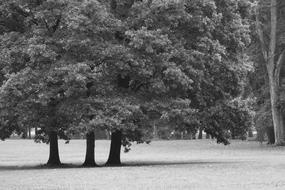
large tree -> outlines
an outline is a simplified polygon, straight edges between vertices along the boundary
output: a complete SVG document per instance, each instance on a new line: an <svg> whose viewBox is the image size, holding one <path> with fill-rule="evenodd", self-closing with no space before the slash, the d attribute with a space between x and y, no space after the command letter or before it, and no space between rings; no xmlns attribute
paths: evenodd
<svg viewBox="0 0 285 190"><path fill-rule="evenodd" d="M108 45L105 40L111 41L115 33L113 29L118 25L116 21L109 16L104 6L96 1L89 2L71 1L15 1L13 2L7 2L7 11L16 12L23 21L25 30L21 31L17 31L3 30L1 37L1 59L2 71L5 75L5 81L1 88L1 115L3 116L1 128L6 131L5 137L9 136L15 127L19 127L25 125L37 124L41 129L37 137L39 139L50 143L50 157L48 163L50 165L60 165L57 140L58 136L67 139L67 129L79 123L86 118L91 119L94 117L94 111L86 110L93 105L92 99L109 93L105 92L111 89L107 79L103 81L102 68L102 61L105 55L104 50ZM86 131L88 139L93 137L90 131ZM8 123L13 121L13 124Z"/></svg>
<svg viewBox="0 0 285 190"><path fill-rule="evenodd" d="M261 50L264 60L267 71L270 96L271 107L273 126L274 126L275 142L276 145L280 145L284 144L285 137L284 130L284 120L282 111L281 106L281 78L281 72L284 60L285 51L284 48L284 36L283 34L285 29L284 26L284 1L272 0L262 0L258 2L256 20L257 31L259 39Z"/></svg>
<svg viewBox="0 0 285 190"><path fill-rule="evenodd" d="M139 102L143 107L152 108L144 111L147 113L156 110L165 118L175 123L178 127L187 127L194 129L198 125L193 125L199 112L200 124L203 128L220 142L227 144L228 140L227 131L236 127L234 121L239 122L243 119L247 120L238 131L243 134L249 127L251 116L247 110L242 111L241 107L231 105L231 99L240 95L242 87L243 78L252 67L244 51L250 41L248 16L251 5L245 1L197 1L149 1L122 3L125 1L112 1L111 8L115 16L122 21L124 27L117 34L117 38L121 45L112 47L109 52L121 51L122 57L119 61L109 60L107 64L114 63L108 68L117 71L118 93L128 92L129 97L133 96L144 102L149 103L153 106L144 106L145 103ZM216 118L215 114L227 114L228 110L233 114L227 116L228 122L217 121L220 125L204 122L205 118ZM119 138L122 135L113 135ZM225 104L229 109L224 109Z"/></svg>
<svg viewBox="0 0 285 190"><path fill-rule="evenodd" d="M109 5L101 1L53 1L15 1L18 13L22 15L26 30L22 32L3 32L1 39L4 43L1 53L3 64L2 70L6 78L0 92L3 124L8 133L27 123L35 123L40 125L41 129L39 137L44 140L47 135L51 147L49 164L54 165L60 164L58 153L57 136L68 139L68 135L74 131L83 131L87 136L86 166L94 166L94 128L99 127L109 129L112 133L110 153L107 165L120 165L121 144L128 151L132 142L148 142L150 113L155 110L168 121L174 123L176 127L196 129L198 123L219 142L228 144L227 132L234 121L245 118L243 112L238 112L240 107L230 106L231 99L239 95L242 78L248 70L248 61L243 51L249 41L248 24L246 20L248 5L240 1L198 1L136 1L112 0ZM226 113L229 122L214 119ZM15 51L20 53L20 64L16 64ZM210 118L213 122L204 123L205 118ZM14 65L21 66L13 70ZM234 116L225 112L233 112Z"/></svg>

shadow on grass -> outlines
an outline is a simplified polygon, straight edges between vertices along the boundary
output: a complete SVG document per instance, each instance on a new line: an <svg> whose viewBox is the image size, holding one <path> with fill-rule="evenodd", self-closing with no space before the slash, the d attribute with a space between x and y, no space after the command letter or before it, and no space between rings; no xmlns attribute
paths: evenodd
<svg viewBox="0 0 285 190"><path fill-rule="evenodd" d="M161 166L190 165L203 165L224 164L232 164L239 163L241 162L233 161L220 161L222 162L216 161L167 161L169 162L163 161L147 161L143 162L128 162L121 164L123 165L115 166L110 166L100 165L93 167L85 167L81 165L83 164L63 164L59 166L36 165L16 166L1 166L0 164L0 172L3 171L24 170L34 170L53 169L65 169L86 168L95 168L93 169L100 168L121 167L146 167L157 166Z"/></svg>

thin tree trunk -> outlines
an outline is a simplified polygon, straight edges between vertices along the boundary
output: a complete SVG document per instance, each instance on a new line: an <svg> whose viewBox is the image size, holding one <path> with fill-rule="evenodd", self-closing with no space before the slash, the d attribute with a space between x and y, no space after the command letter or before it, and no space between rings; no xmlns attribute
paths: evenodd
<svg viewBox="0 0 285 190"><path fill-rule="evenodd" d="M196 140L196 133L192 133L194 134L190 134L192 135L192 139Z"/></svg>
<svg viewBox="0 0 285 190"><path fill-rule="evenodd" d="M58 143L58 139L57 132L53 131L49 133L49 148L50 146L49 158L47 164L47 165L52 166L57 166L61 165L61 164L59 156Z"/></svg>
<svg viewBox="0 0 285 190"><path fill-rule="evenodd" d="M250 128L248 132L248 137L252 138L253 136L253 132L251 128Z"/></svg>
<svg viewBox="0 0 285 190"><path fill-rule="evenodd" d="M201 127L199 130L198 139L202 139L202 135L203 135Z"/></svg>
<svg viewBox="0 0 285 190"><path fill-rule="evenodd" d="M92 132L88 132L86 135L86 150L85 163L84 161L83 166L88 167L92 167L96 166L95 159L95 150L94 152L95 144L95 134L93 130Z"/></svg>
<svg viewBox="0 0 285 190"><path fill-rule="evenodd" d="M270 92L271 106L273 123L274 129L275 143L276 145L280 145L284 144L284 126L282 112L280 108L278 107L279 97L279 87L277 82L272 76L270 77L269 78Z"/></svg>
<svg viewBox="0 0 285 190"><path fill-rule="evenodd" d="M26 139L28 135L26 134L28 134L28 130L27 127L25 127L23 132L22 137L24 139Z"/></svg>
<svg viewBox="0 0 285 190"><path fill-rule="evenodd" d="M207 132L206 135L206 139L210 139L210 136Z"/></svg>
<svg viewBox="0 0 285 190"><path fill-rule="evenodd" d="M122 132L119 130L112 132L111 137L111 143L109 157L107 162L106 165L110 166L114 166L121 165L120 155L121 151L121 148Z"/></svg>
<svg viewBox="0 0 285 190"><path fill-rule="evenodd" d="M158 139L158 131L155 121L153 121L153 138L154 140Z"/></svg>
<svg viewBox="0 0 285 190"><path fill-rule="evenodd" d="M31 139L31 127L28 127L28 138Z"/></svg>

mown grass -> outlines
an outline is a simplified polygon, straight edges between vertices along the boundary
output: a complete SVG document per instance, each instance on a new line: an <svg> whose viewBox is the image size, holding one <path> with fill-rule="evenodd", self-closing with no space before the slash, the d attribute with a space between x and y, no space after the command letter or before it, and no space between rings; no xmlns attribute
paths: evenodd
<svg viewBox="0 0 285 190"><path fill-rule="evenodd" d="M262 145L256 142L238 141L233 141L230 146L218 145L214 141L208 140L176 141L155 141L148 145L134 145L129 153L122 153L122 162L125 164L121 167L82 168L80 166L84 159L85 147L85 141L81 140L74 140L65 146L64 141L60 141L60 150L61 162L68 164L61 168L49 168L43 167L48 157L48 146L44 144L36 144L29 140L9 140L0 143L0 189L7 190L13 189L18 190L82 190L105 189L109 190L117 189L132 190L137 189L166 190L170 189L219 190L285 190L285 148ZM107 159L109 148L109 141L96 141L96 161L102 165Z"/></svg>

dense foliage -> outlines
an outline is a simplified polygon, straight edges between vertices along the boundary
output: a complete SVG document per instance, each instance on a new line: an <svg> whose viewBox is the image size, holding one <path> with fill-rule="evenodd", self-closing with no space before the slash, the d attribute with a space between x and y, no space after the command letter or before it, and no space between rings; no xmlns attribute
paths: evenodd
<svg viewBox="0 0 285 190"><path fill-rule="evenodd" d="M245 78L252 67L245 50L250 42L250 25L249 18L252 6L248 0L212 0L206 1L196 0L174 1L113 1L45 0L36 1L30 0L1 1L0 30L0 64L2 85L0 91L0 135L2 139L8 138L13 132L21 133L25 126L37 126L41 129L35 139L50 142L53 133L67 140L75 133L88 133L99 127L115 134L118 130L122 136L120 140L128 152L131 142L148 142L151 137L152 123L156 120L164 122L174 130L187 130L195 132L200 128L206 131L220 143L228 144L229 133L233 136L243 136L251 126L252 114L246 101L236 97L241 95Z"/></svg>

